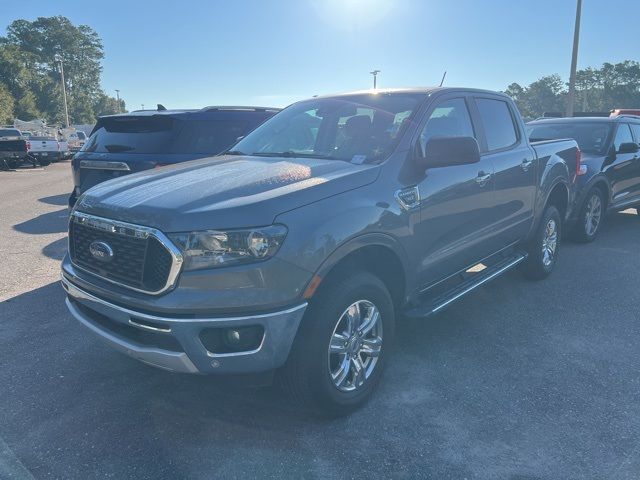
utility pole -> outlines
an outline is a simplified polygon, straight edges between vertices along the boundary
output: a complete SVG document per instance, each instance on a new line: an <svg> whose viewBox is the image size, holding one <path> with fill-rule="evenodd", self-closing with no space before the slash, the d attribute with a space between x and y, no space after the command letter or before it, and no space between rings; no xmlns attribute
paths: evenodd
<svg viewBox="0 0 640 480"><path fill-rule="evenodd" d="M576 17L574 31L573 51L572 54L571 68L567 100L566 117L572 117L574 113L575 93L576 74L580 29L581 16L582 0L577 0Z"/></svg>
<svg viewBox="0 0 640 480"><path fill-rule="evenodd" d="M120 104L119 89L115 89L116 94L117 98L117 113L120 113L121 109Z"/></svg>
<svg viewBox="0 0 640 480"><path fill-rule="evenodd" d="M61 85L63 96L63 100L65 117L66 127L69 127L70 124L69 119L67 102L65 82L64 78L64 74L63 63L61 55L57 54L54 57L54 61L59 63L60 72L61 76Z"/></svg>
<svg viewBox="0 0 640 480"><path fill-rule="evenodd" d="M373 89L375 90L377 87L377 75L382 71L378 70L374 70L369 73L373 76Z"/></svg>

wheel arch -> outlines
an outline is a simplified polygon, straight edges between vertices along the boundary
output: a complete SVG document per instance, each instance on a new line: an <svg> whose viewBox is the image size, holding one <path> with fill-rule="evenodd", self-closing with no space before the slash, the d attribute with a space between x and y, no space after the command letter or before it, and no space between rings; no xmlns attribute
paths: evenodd
<svg viewBox="0 0 640 480"><path fill-rule="evenodd" d="M304 298L312 298L318 290L337 276L341 275L350 270L360 269L372 273L380 278L389 291L396 306L400 306L406 302L410 278L408 267L408 259L406 253L399 243L392 237L385 234L373 233L356 237L337 248L322 264L305 290Z"/></svg>

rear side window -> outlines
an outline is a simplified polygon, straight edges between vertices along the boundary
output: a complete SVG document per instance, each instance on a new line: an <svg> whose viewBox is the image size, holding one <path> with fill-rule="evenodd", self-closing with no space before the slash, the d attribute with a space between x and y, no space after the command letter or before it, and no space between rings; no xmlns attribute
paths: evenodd
<svg viewBox="0 0 640 480"><path fill-rule="evenodd" d="M507 102L499 100L480 98L476 98L476 104L483 123L486 137L487 145L490 151L497 150L509 147L513 145L517 142L517 132L510 109Z"/></svg>
<svg viewBox="0 0 640 480"><path fill-rule="evenodd" d="M420 136L420 141L423 151L429 139L438 136L468 136L475 137L474 131L468 110L464 99L459 98L444 101L436 107L430 116Z"/></svg>
<svg viewBox="0 0 640 480"><path fill-rule="evenodd" d="M239 120L228 121L218 120L213 121L209 120L193 121L179 122L182 124L171 150L171 153L179 153L218 154L235 144L239 137L243 136L250 128L247 121Z"/></svg>
<svg viewBox="0 0 640 480"><path fill-rule="evenodd" d="M616 152L618 152L622 143L633 143L634 141L628 124L619 124L614 141L614 147Z"/></svg>
<svg viewBox="0 0 640 480"><path fill-rule="evenodd" d="M632 124L630 125L633 132L635 138L635 142L640 144L640 124Z"/></svg>

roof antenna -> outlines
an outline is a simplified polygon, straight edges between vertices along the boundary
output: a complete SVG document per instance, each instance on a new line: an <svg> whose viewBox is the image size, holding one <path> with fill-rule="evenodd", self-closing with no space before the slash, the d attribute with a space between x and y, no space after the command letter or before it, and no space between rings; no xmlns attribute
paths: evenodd
<svg viewBox="0 0 640 480"><path fill-rule="evenodd" d="M160 111L165 111L167 110L166 107L165 107L161 104L157 104L157 110Z"/></svg>
<svg viewBox="0 0 640 480"><path fill-rule="evenodd" d="M447 74L447 71L444 71L444 73L442 77L441 81L439 85L439 87L442 87Z"/></svg>

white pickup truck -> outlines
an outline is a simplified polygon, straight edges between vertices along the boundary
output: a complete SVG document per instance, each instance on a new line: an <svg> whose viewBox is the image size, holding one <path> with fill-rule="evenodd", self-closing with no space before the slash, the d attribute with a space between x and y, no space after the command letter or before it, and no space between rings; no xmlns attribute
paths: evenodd
<svg viewBox="0 0 640 480"><path fill-rule="evenodd" d="M54 137L42 136L32 136L29 138L30 146L30 154L35 157L40 165L48 165L52 162L62 159L63 154L61 150L60 144Z"/></svg>

